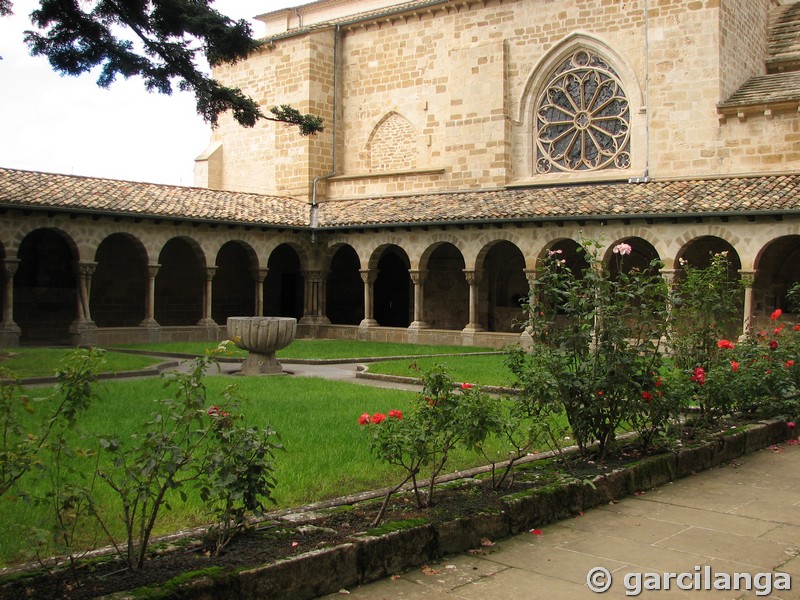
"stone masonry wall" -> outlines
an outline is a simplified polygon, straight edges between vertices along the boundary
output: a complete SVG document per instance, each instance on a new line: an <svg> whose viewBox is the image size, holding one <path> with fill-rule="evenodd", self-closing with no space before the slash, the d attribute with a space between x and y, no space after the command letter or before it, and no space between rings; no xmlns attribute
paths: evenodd
<svg viewBox="0 0 800 600"><path fill-rule="evenodd" d="M794 170L800 167L798 115L789 113L723 120L715 107L750 75L763 69L768 0L649 0L645 28L645 0L455 0L423 10L342 27L340 34L339 124L336 175L321 191L320 200L520 185L535 185L638 177L647 169L651 177L690 177ZM312 178L328 174L332 166L333 52L334 28L284 38L242 63L214 73L226 82L241 86L266 106L282 102L324 116L328 128L324 134L300 139L295 130L269 123L244 131L226 120L212 138L224 142L224 186L234 189L310 195ZM552 70L578 48L588 48L615 69L630 104L630 167L576 173L535 173L533 129L535 103ZM394 113L411 125L394 157L373 158L378 145L386 150L392 143L377 143L374 134Z"/></svg>

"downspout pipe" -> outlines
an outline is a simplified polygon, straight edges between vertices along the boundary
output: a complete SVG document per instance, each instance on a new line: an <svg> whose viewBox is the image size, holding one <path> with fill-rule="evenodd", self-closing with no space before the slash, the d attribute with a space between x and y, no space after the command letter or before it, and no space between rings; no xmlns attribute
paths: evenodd
<svg viewBox="0 0 800 600"><path fill-rule="evenodd" d="M645 48L645 106L646 110L645 115L645 168L642 176L629 179L629 183L648 183L650 180L649 173L650 151L650 86L649 63L649 0L644 0L644 26Z"/></svg>
<svg viewBox="0 0 800 600"><path fill-rule="evenodd" d="M339 107L338 96L338 78L340 65L339 52L340 31L341 27L337 24L334 31L334 45L333 84L333 102L332 151L332 169L328 174L315 177L313 181L312 188L311 208L310 217L311 239L312 244L316 242L316 232L318 225L318 186L320 181L327 180L336 175L337 171L337 148L338 114Z"/></svg>

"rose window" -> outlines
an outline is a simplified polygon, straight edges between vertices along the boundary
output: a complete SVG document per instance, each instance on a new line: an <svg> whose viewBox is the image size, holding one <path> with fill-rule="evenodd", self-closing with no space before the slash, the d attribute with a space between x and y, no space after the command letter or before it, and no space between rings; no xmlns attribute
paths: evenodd
<svg viewBox="0 0 800 600"><path fill-rule="evenodd" d="M554 170L574 172L611 168L625 169L630 166L629 142L630 124L629 104L616 74L601 58L582 50L575 53L558 68L538 99L536 115L536 168L539 173L548 173Z"/></svg>

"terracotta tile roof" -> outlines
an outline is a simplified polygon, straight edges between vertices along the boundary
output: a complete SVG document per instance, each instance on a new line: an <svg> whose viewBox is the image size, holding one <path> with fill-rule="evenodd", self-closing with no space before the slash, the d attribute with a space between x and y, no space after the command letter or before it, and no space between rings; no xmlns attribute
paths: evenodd
<svg viewBox="0 0 800 600"><path fill-rule="evenodd" d="M766 105L800 101L800 72L786 72L755 76L750 78L732 95L725 101L718 105L719 109L758 105Z"/></svg>
<svg viewBox="0 0 800 600"><path fill-rule="evenodd" d="M191 220L248 224L292 226L308 226L310 208L306 202L292 198L174 186L35 172L0 168L0 206L12 206L22 208L48 208L96 213L110 213L144 217L182 218Z"/></svg>
<svg viewBox="0 0 800 600"><path fill-rule="evenodd" d="M561 219L646 217L748 213L800 213L800 174L698 180L607 183L427 194L408 196L371 198L322 202L317 216L319 229L467 222L530 221ZM166 218L263 226L310 227L310 210L306 202L292 198L43 173L0 168L0 207L64 210L137 217Z"/></svg>
<svg viewBox="0 0 800 600"><path fill-rule="evenodd" d="M320 206L319 223L320 228L460 222L521 221L637 216L651 216L748 213L767 211L783 213L800 211L800 175L777 175L760 177L651 182L638 184L628 183L612 183L558 186L365 199L325 202Z"/></svg>

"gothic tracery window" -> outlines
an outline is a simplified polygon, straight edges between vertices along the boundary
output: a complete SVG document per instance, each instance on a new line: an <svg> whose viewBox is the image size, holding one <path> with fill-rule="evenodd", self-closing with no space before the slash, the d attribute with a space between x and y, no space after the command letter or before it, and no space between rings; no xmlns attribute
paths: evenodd
<svg viewBox="0 0 800 600"><path fill-rule="evenodd" d="M616 72L599 57L585 50L578 50L561 64L544 87L536 103L536 149L535 164L537 173L549 173L553 171L576 172L613 168L624 169L630 167L630 111L629 104Z"/></svg>

